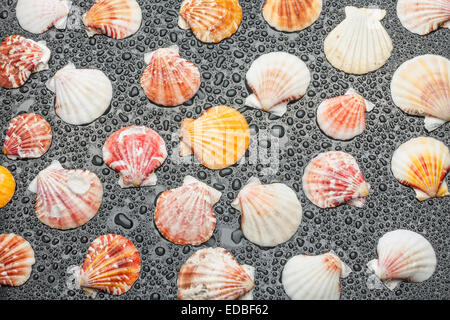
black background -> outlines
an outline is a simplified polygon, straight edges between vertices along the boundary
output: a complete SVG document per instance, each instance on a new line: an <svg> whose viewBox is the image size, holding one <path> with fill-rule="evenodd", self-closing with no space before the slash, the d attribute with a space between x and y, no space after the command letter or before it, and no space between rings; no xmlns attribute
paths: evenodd
<svg viewBox="0 0 450 320"><path fill-rule="evenodd" d="M429 133L424 132L423 118L406 115L393 105L389 88L393 73L402 62L421 54L431 53L449 57L450 30L442 29L425 36L418 36L404 29L396 16L395 1L325 0L322 14L316 23L306 30L294 33L282 33L271 28L261 16L262 1L240 1L243 11L243 21L236 34L216 45L206 45L195 39L191 32L179 29L177 25L179 1L138 0L143 12L143 23L138 33L124 40L116 40L100 35L88 39L82 25L77 26L71 18L88 10L94 1L75 1L67 31L52 29L40 35L33 35L21 29L15 16L15 0L0 0L0 37L18 34L36 40L45 40L52 53L49 70L34 74L22 88L10 90L0 88L1 114L0 124L4 135L9 120L20 112L35 112L43 115L52 126L53 142L49 151L39 160L13 161L0 155L0 164L9 168L16 179L17 190L10 204L0 210L0 233L16 233L26 238L35 249L36 259L31 278L26 284L18 288L0 287L0 299L87 299L82 291L69 291L65 284L67 266L82 264L90 243L99 235L113 233L124 235L134 243L141 253L142 267L140 278L129 292L119 297L100 293L97 299L176 299L176 276L181 266L194 251L207 246L220 246L230 250L240 263L256 266L254 299L287 299L280 281L283 266L290 257L301 253L320 254L333 249L354 271L343 281L341 299L450 299L449 232L449 198L431 200L421 203L415 199L413 190L395 181L390 169L390 160L394 149L407 140L422 135L434 137L450 145L449 124ZM251 126L252 133L265 132L279 137L281 146L279 171L268 175L263 169L268 165L242 164L219 171L208 170L197 163L180 165L170 159L177 145L177 133L181 120L187 117L197 118L207 108L221 104L235 107L242 112ZM67 231L51 229L39 222L34 213L34 196L25 189L38 172L50 164L53 159L58 159L65 168L83 168L95 172L101 179L104 189L103 203L97 215L83 227ZM239 213L229 205L252 174L259 177L263 183L282 182L295 189L303 206L303 220L296 235L288 242L273 248L263 249L247 241L240 233ZM323 53L323 39L343 18L345 5L367 6L373 5L388 11L383 23L393 40L394 50L387 64L372 74L360 76L348 75L331 67ZM215 209L217 217L217 227L211 240L198 247L181 247L168 242L158 233L153 221L154 204L160 192L179 186L187 173L221 190L224 194ZM399 228L405 228L421 233L432 243L438 258L437 269L431 279L419 284L401 284L395 291L366 289L366 263L376 257L376 242L384 233ZM280 50L295 54L303 59L311 71L312 82L305 97L288 106L288 112L281 118L275 118L264 112L243 107L245 98L250 92L246 86L245 75L252 61L262 54ZM156 130L167 143L170 158L157 170L158 186L138 189L120 189L117 183L118 175L100 161L101 149L106 138L116 130L133 124L146 125ZM301 177L306 164L319 153L331 150L341 150L352 154L357 160L366 179L372 186L366 207L362 209L345 206L327 210L319 209L307 200L301 189ZM99 68L112 80L114 93L110 110L101 118L86 126L70 126L54 115L53 94L45 88L45 82L70 60L79 68ZM165 108L151 104L138 83L144 68L143 53L174 44L180 45L180 54L198 65L202 75L201 90L192 100L179 107ZM344 94L350 85L377 106L367 117L367 129L363 134L348 142L333 141L320 131L315 121L315 110L323 99ZM268 144L262 140L259 146L263 148Z"/></svg>

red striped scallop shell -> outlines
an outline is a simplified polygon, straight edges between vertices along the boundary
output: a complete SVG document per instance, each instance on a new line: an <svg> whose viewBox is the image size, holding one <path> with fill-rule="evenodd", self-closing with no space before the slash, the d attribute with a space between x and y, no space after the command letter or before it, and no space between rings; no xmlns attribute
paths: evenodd
<svg viewBox="0 0 450 320"><path fill-rule="evenodd" d="M302 180L304 193L312 203L321 208L331 208L346 203L358 207L364 206L367 197L369 193L370 186L364 179L357 163L355 159L348 153L332 151L319 154L318 156L311 160L307 167L305 168Z"/></svg>
<svg viewBox="0 0 450 320"><path fill-rule="evenodd" d="M103 159L107 165L119 173L119 185L123 188L144 186L155 185L157 180L156 174L154 172L164 161L167 156L167 152L165 142L157 132L145 126L130 126L121 129L113 133L106 141L103 147Z"/></svg>
<svg viewBox="0 0 450 320"><path fill-rule="evenodd" d="M0 234L0 285L17 286L23 285L29 278L32 270L32 266L35 262L34 252L30 244L26 240L19 236L14 234Z"/></svg>
<svg viewBox="0 0 450 320"><path fill-rule="evenodd" d="M366 127L366 119L365 112L369 112L373 109L374 105L366 100L352 89L351 89L344 95L328 99L322 102L317 109L317 122L321 130L328 136L334 139L341 140L348 140L363 133Z"/></svg>
<svg viewBox="0 0 450 320"><path fill-rule="evenodd" d="M126 292L131 288L138 278L141 270L141 260L139 252L132 242L121 235L107 234L98 237L90 244L87 255L81 268L74 269L76 283L88 292L92 292L92 290L101 290L113 295L120 295Z"/></svg>
<svg viewBox="0 0 450 320"><path fill-rule="evenodd" d="M225 248L206 248L197 251L184 263L179 272L177 281L178 291L178 298L181 300L236 300L252 290L254 286L253 279Z"/></svg>
<svg viewBox="0 0 450 320"><path fill-rule="evenodd" d="M194 245L198 245L208 240L212 235L216 225L216 218L214 212L213 207L219 200L222 193L190 176L186 176L181 187L169 190L163 193L158 199L154 216L154 220L156 225L165 238L174 243L182 245L190 244Z"/></svg>
<svg viewBox="0 0 450 320"><path fill-rule="evenodd" d="M197 67L189 61L179 56L179 50L177 46L172 46L168 48L161 48L145 55L145 61L148 65L141 78L140 84L144 90L147 97L155 103L165 106L176 106L182 104L192 98L197 92L200 86L200 73Z"/></svg>
<svg viewBox="0 0 450 320"><path fill-rule="evenodd" d="M48 151L52 141L52 133L50 125L44 118L37 114L33 113L25 113L17 116L10 121L4 142L3 151L6 156L11 159L38 158Z"/></svg>
<svg viewBox="0 0 450 320"><path fill-rule="evenodd" d="M58 161L54 161L50 166L40 172L30 185L29 190L37 193L35 208L36 214L39 220L50 227L63 230L76 228L85 224L96 215L102 202L103 190L100 180L95 174L89 171L76 169L72 170L65 170Z"/></svg>
<svg viewBox="0 0 450 320"><path fill-rule="evenodd" d="M18 35L13 35L4 39L4 40L0 46L0 87L7 88L14 88L21 87L28 79L32 73L47 69L48 68L47 63L50 57L50 51L46 46L44 41L36 42Z"/></svg>

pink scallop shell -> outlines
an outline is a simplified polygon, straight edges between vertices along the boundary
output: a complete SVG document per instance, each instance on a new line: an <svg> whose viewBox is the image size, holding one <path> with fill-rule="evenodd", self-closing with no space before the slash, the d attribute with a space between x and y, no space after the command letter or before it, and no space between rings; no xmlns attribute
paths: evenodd
<svg viewBox="0 0 450 320"><path fill-rule="evenodd" d="M352 156L346 153L342 152L331 151L331 152L322 153L310 161L304 172L302 180L304 193L312 203L321 208L331 208L346 203L358 207L364 206L367 197L369 193L370 186L364 179L356 161Z"/></svg>
<svg viewBox="0 0 450 320"><path fill-rule="evenodd" d="M106 164L119 173L119 185L123 188L144 186L155 185L157 178L154 172L164 161L167 157L166 145L164 141L158 133L148 127L142 126L129 126L121 129L113 133L106 141L103 148L103 158Z"/></svg>
<svg viewBox="0 0 450 320"><path fill-rule="evenodd" d="M235 300L250 292L254 288L254 283L251 275L234 258L228 250L221 248L206 248L197 251L184 263L179 272L177 281L178 291L178 298L181 300Z"/></svg>
<svg viewBox="0 0 450 320"><path fill-rule="evenodd" d="M30 158L38 158L48 151L52 141L52 133L51 128L47 121L44 118L37 114L31 113L26 113L17 116L10 121L4 142L3 153L12 159L21 158L19 159Z"/></svg>
<svg viewBox="0 0 450 320"><path fill-rule="evenodd" d="M216 219L213 208L214 204L219 201L221 194L220 192L199 181L192 177L186 176L183 186L164 192L158 199L155 211L154 218L155 223L161 233L170 241L177 244L184 245L188 244L197 245L207 241L212 235L216 225Z"/></svg>

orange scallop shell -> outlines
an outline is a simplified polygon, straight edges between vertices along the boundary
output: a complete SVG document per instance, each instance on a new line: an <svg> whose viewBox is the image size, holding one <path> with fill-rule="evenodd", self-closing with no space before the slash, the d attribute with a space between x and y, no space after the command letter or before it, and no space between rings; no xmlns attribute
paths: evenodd
<svg viewBox="0 0 450 320"><path fill-rule="evenodd" d="M87 29L88 36L92 36L95 34L102 34L115 39L122 39L130 36L138 31L142 21L142 13L139 4L134 0L96 0L93 6L83 16L82 20Z"/></svg>
<svg viewBox="0 0 450 320"><path fill-rule="evenodd" d="M180 150L180 155L183 156L194 153L201 163L206 167L212 169L223 169L236 163L245 153L249 146L250 134L248 123L243 115L235 109L225 106L218 106L207 109L198 119L186 119L182 121L180 136L181 143Z"/></svg>
<svg viewBox="0 0 450 320"><path fill-rule="evenodd" d="M13 196L15 192L15 181L13 176L9 171L9 170L2 166L0 166L0 208L1 208L7 205Z"/></svg>
<svg viewBox="0 0 450 320"><path fill-rule="evenodd" d="M208 240L213 234L216 224L216 217L214 213L213 207L220 199L221 193L213 188L201 182L190 176L186 176L181 187L166 191L158 198L154 216L155 223L159 231L171 242L182 245L190 244L194 245L198 245Z"/></svg>
<svg viewBox="0 0 450 320"><path fill-rule="evenodd" d="M144 60L148 65L141 78L141 85L144 90L146 95L151 101L164 106L176 106L182 104L192 98L197 92L200 86L200 73L197 67L189 61L179 56L177 46L173 46L168 48L161 48L146 55Z"/></svg>
<svg viewBox="0 0 450 320"><path fill-rule="evenodd" d="M227 250L222 248L206 248L197 251L184 263L179 272L177 281L178 291L178 298L181 300L235 300L242 296L253 289L254 285L252 278Z"/></svg>
<svg viewBox="0 0 450 320"><path fill-rule="evenodd" d="M81 268L79 278L79 283L82 288L87 289L101 290L113 295L120 295L128 291L136 281L139 276L141 268L141 260L139 252L131 241L120 235L111 234L107 234L97 237L91 244L88 250L88 254Z"/></svg>
<svg viewBox="0 0 450 320"><path fill-rule="evenodd" d="M191 28L196 38L205 43L218 43L224 39L228 38L236 32L242 20L242 9L239 4L239 0L185 0L182 4L179 12L180 16L179 26L185 29Z"/></svg>
<svg viewBox="0 0 450 320"><path fill-rule="evenodd" d="M35 262L34 252L30 244L26 240L19 236L14 234L0 234L0 285L17 286L23 285L29 278L32 270L32 266Z"/></svg>
<svg viewBox="0 0 450 320"><path fill-rule="evenodd" d="M27 158L37 158L43 155L50 147L52 140L52 134L51 127L45 119L39 115L34 113L25 113L17 116L10 121L4 143L3 152L9 158L14 159L18 158L22 159Z"/></svg>
<svg viewBox="0 0 450 320"><path fill-rule="evenodd" d="M316 21L320 15L322 8L322 0L267 0L264 4L262 10L264 18L271 26L281 31L293 32L302 30L308 27Z"/></svg>
<svg viewBox="0 0 450 320"><path fill-rule="evenodd" d="M45 46L45 42L36 42L18 35L13 35L4 39L4 40L0 46L0 87L7 88L14 88L21 87L28 79L32 73L45 69L47 67L47 63L50 57L50 50Z"/></svg>

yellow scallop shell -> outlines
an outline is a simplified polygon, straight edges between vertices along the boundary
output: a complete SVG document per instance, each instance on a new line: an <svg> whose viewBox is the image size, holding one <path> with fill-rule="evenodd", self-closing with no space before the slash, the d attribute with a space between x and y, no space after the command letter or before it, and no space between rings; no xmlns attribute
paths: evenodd
<svg viewBox="0 0 450 320"><path fill-rule="evenodd" d="M182 123L180 137L181 142L180 151L180 156L185 156L193 153L205 167L212 169L223 169L236 163L245 153L249 146L250 134L248 123L243 115L233 108L225 106L217 106L209 109L197 119L185 119Z"/></svg>
<svg viewBox="0 0 450 320"><path fill-rule="evenodd" d="M0 166L0 208L1 208L7 205L13 196L15 191L15 181L13 176L9 171L9 170L2 166Z"/></svg>
<svg viewBox="0 0 450 320"><path fill-rule="evenodd" d="M418 137L405 142L396 149L392 157L391 166L392 171L396 179L403 184L413 188L416 193L416 197L420 202L431 198L450 196L445 177L450 170L450 152L448 147L442 142L436 139L429 137Z"/></svg>

